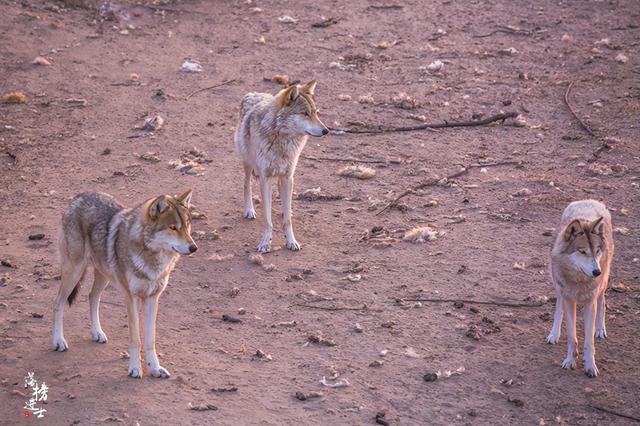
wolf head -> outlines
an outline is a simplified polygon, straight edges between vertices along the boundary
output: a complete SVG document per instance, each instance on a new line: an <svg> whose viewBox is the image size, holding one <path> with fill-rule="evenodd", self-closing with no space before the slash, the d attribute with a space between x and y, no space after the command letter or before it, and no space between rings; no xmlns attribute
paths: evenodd
<svg viewBox="0 0 640 426"><path fill-rule="evenodd" d="M318 117L318 111L313 98L314 92L316 85L316 81L311 81L303 85L293 85L280 91L276 96L279 102L280 109L277 114L277 121L282 131L292 134L301 135L308 135L316 137L322 136L328 134L329 130Z"/></svg>
<svg viewBox="0 0 640 426"><path fill-rule="evenodd" d="M148 205L146 216L146 226L147 242L149 246L155 249L165 251L172 251L182 254L189 254L197 251L197 246L191 236L191 217L189 209L192 194L192 190L188 190L181 195L175 197L164 195L155 198Z"/></svg>
<svg viewBox="0 0 640 426"><path fill-rule="evenodd" d="M603 217L600 217L592 222L575 220L568 225L564 231L564 240L566 244L565 252L568 254L574 265L589 277L594 278L600 275L602 271L600 265L600 261L602 257L605 246L603 235Z"/></svg>

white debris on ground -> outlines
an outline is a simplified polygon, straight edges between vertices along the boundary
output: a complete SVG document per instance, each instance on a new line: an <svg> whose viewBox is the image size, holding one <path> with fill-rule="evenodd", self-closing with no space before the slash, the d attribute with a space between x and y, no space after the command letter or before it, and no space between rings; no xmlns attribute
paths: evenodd
<svg viewBox="0 0 640 426"><path fill-rule="evenodd" d="M194 60L188 59L181 65L180 70L181 72L190 73L199 73L203 71L203 67L196 61Z"/></svg>
<svg viewBox="0 0 640 426"><path fill-rule="evenodd" d="M371 168L359 165L350 165L346 166L338 171L337 174L344 177L352 177L363 180L370 179L376 175L376 171Z"/></svg>
<svg viewBox="0 0 640 426"><path fill-rule="evenodd" d="M436 240L439 236L443 235L443 232L437 231L430 225L420 226L412 229L406 232L403 237L403 241L409 242L417 244L421 244L428 241L432 241Z"/></svg>

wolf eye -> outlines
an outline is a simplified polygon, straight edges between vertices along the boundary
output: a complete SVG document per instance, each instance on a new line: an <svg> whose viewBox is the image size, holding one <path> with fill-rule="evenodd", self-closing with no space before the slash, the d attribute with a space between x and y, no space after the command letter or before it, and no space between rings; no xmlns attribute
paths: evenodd
<svg viewBox="0 0 640 426"><path fill-rule="evenodd" d="M177 231L177 227L174 225L169 225L169 229L173 231Z"/></svg>
<svg viewBox="0 0 640 426"><path fill-rule="evenodd" d="M585 255L587 254L585 250L580 249L578 250L581 254Z"/></svg>

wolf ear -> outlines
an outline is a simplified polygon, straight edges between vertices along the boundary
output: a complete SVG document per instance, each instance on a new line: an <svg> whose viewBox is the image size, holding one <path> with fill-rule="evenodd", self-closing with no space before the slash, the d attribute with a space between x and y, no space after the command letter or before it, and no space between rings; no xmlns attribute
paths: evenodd
<svg viewBox="0 0 640 426"><path fill-rule="evenodd" d="M575 220L569 224L565 229L564 233L564 237L565 241L569 241L582 231L582 226L579 220Z"/></svg>
<svg viewBox="0 0 640 426"><path fill-rule="evenodd" d="M298 98L299 94L299 86L297 85L292 85L285 89L284 88L283 100L284 98L284 103L285 105L289 105Z"/></svg>
<svg viewBox="0 0 640 426"><path fill-rule="evenodd" d="M166 196L162 195L153 200L149 207L148 212L149 216L153 219L157 219L161 213L167 210L168 204L166 200Z"/></svg>
<svg viewBox="0 0 640 426"><path fill-rule="evenodd" d="M188 208L190 207L191 200L192 196L192 189L188 189L187 191L180 195L176 197L176 200L181 204Z"/></svg>
<svg viewBox="0 0 640 426"><path fill-rule="evenodd" d="M602 235L603 231L603 224L604 226L603 218L601 215L599 218L594 221L590 224L591 233L599 235Z"/></svg>
<svg viewBox="0 0 640 426"><path fill-rule="evenodd" d="M311 95L314 95L315 88L317 84L318 83L314 80L311 80L302 87L302 91Z"/></svg>

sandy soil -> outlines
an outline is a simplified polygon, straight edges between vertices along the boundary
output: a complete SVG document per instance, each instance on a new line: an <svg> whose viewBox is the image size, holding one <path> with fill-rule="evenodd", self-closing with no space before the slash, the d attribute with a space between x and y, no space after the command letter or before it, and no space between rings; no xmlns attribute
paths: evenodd
<svg viewBox="0 0 640 426"><path fill-rule="evenodd" d="M45 424L322 424L373 424L379 411L390 424L622 424L632 421L593 407L638 417L640 314L638 243L640 165L637 146L639 137L640 7L636 1L362 1L208 1L165 2L136 7L125 5L108 19L84 1L1 1L0 6L0 94L21 90L27 97L26 104L0 103L0 230L0 257L12 265L0 267L0 424L29 424L37 419L23 417L24 377L29 370L50 387ZM196 209L207 216L194 223L201 249L195 256L181 260L160 303L158 343L162 364L172 372L170 380L126 377L127 320L122 293L113 285L104 292L101 319L110 342L104 346L89 341L87 284L65 318L68 353L51 351L52 305L58 287L55 239L60 216L72 195L88 190L109 192L130 205L161 193L175 193L193 187ZM360 123L394 126L485 117L501 111L522 113L524 127L509 119L504 125L376 135L334 135L309 141L304 156L374 161L375 177L364 181L336 175L347 162L301 159L296 177L296 193L315 187L341 201L294 201L294 226L303 251L277 250L265 256L270 272L247 260L261 237L261 223L242 220L242 170L231 143L240 98L248 91L276 92L282 86L267 80L277 73L301 80L318 79L317 101L327 126L352 128ZM554 347L543 342L551 324L553 303L521 308L474 304L396 302L396 298L439 298L536 302L554 295L547 271L553 229L567 202L589 197L603 200L611 209L618 234L609 297L608 340L597 342L598 379L560 368L567 340ZM478 167L442 186L432 186L404 198L398 208L375 215L389 200L420 181L453 173L462 165L521 160L522 164ZM183 174L167 164L195 147L206 154L203 176ZM401 241L405 230L430 223L443 235L422 245ZM157 113L166 120L164 127L150 135L134 128ZM562 98L572 80L571 105L597 136L590 136L571 115ZM189 75L178 71L185 58L199 60L204 72ZM417 102L414 109L399 109L391 99L404 91ZM328 389L319 380L336 375L351 385ZM335 346L307 342L310 334L319 334L335 342ZM297 392L322 392L322 397L301 401L293 396ZM235 82L185 98L192 91L229 80ZM192 411L188 404L217 406L216 411ZM339 22L323 28L311 25L333 16ZM52 65L32 65L35 56L44 56ZM241 323L222 322L223 313L242 319ZM467 336L470 326L479 328L479 341ZM422 376L440 371L440 379L428 383ZM426 69L436 59L445 65L437 72ZM159 157L158 163L139 158L148 151ZM362 238L376 226L384 230L374 238ZM298 305L360 309L322 310ZM612 147L592 157L603 142ZM284 238L278 232L273 245L281 247ZM374 103L356 102L369 94ZM288 14L296 23L279 22ZM236 392L212 391L235 386ZM42 240L27 239L42 232Z"/></svg>

